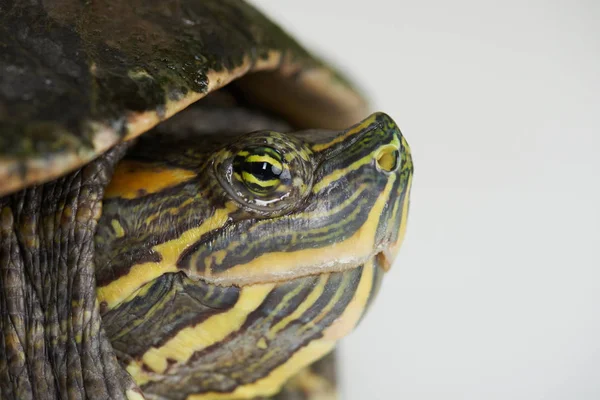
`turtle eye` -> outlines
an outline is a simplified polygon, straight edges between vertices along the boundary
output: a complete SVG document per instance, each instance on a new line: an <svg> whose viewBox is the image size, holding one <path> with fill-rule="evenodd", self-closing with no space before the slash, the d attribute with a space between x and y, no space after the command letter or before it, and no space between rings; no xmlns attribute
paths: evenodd
<svg viewBox="0 0 600 400"><path fill-rule="evenodd" d="M276 191L288 174L284 174L283 157L274 149L266 147L260 147L240 152L235 156L233 163L233 170L236 179L240 181L253 193L258 196L266 196Z"/></svg>
<svg viewBox="0 0 600 400"><path fill-rule="evenodd" d="M310 148L298 138L271 131L261 131L252 133L222 149L214 157L214 170L217 179L228 195L248 210L264 216L276 216L302 204L302 200L309 194L312 184L313 173L310 158L312 154Z"/></svg>

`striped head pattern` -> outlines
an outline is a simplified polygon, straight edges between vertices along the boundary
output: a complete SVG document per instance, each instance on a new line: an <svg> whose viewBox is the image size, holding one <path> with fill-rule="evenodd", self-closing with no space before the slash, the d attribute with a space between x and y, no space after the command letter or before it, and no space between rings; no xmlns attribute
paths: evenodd
<svg viewBox="0 0 600 400"><path fill-rule="evenodd" d="M96 236L96 259L98 295L107 331L120 360L147 394L178 399L243 399L272 394L293 374L331 350L336 341L354 328L377 292L381 278L394 259L405 232L413 167L409 147L395 123L385 114L377 113L345 131L256 132L241 136L224 135L185 137L146 135L119 165L105 195L103 213Z"/></svg>

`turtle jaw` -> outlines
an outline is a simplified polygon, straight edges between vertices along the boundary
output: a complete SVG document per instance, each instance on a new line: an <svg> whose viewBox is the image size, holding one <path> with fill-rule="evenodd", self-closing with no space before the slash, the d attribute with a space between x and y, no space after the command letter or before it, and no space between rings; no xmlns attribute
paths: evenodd
<svg viewBox="0 0 600 400"><path fill-rule="evenodd" d="M313 163L312 183L305 198L297 202L292 212L263 219L250 218L234 221L188 250L179 258L178 268L192 278L223 286L247 286L259 283L281 282L299 277L352 270L375 258L384 272L389 270L402 243L405 231L413 169L410 149L394 120L382 113L375 113L358 124L342 132L321 132L321 137L311 130L291 135L304 144L296 146L310 156ZM230 240L240 234L243 240Z"/></svg>
<svg viewBox="0 0 600 400"><path fill-rule="evenodd" d="M376 253L374 257L376 258L379 266L384 272L388 272L392 267L397 257L400 248L402 243L402 240L397 241L397 242L386 247L382 250Z"/></svg>
<svg viewBox="0 0 600 400"><path fill-rule="evenodd" d="M231 224L227 229L206 240L213 248L209 251L206 245L193 249L180 259L180 268L186 271L190 277L221 285L243 286L267 282L279 282L298 277L350 270L376 258L384 271L389 270L402 243L405 231L413 169L412 158L408 144L394 121L384 113L375 113L358 124L342 132L320 132L325 140L312 131L301 132L292 135L309 145L314 165L313 181L308 196L290 213L260 221L246 220ZM244 240L231 242L232 232L243 232ZM220 249L228 249L220 259L211 255ZM223 243L221 248L215 245Z"/></svg>
<svg viewBox="0 0 600 400"><path fill-rule="evenodd" d="M98 298L110 309L124 301L143 285L156 279L165 273L183 272L192 279L222 286L246 286L263 283L282 282L299 277L351 270L374 258L380 258L384 270L389 269L404 235L412 170L412 162L408 145L393 120L385 114L377 113L343 132L305 132L294 135L296 139L290 140L285 153L308 164L306 171L312 179L305 190L306 197L292 203L295 207L290 211L276 210L273 216L251 213L236 199L231 198L217 178L209 157L202 157L205 163L195 169L165 162L178 156L184 149L173 146L166 154L164 149L150 146L140 147L135 151L154 161L143 162L134 158L123 162L108 189L96 239ZM154 183L143 191L131 183L142 181ZM261 138L272 139L283 134L263 132ZM224 145L220 141L209 154ZM240 138L236 142L245 143L249 138ZM162 179L151 180L158 173Z"/></svg>

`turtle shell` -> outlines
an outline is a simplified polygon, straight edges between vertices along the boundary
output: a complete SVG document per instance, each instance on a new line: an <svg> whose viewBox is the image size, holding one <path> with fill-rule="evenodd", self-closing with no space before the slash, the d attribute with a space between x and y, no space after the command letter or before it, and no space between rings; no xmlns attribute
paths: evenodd
<svg viewBox="0 0 600 400"><path fill-rule="evenodd" d="M148 0L110 1L51 0L28 2L8 0L0 4L0 196L34 184L46 182L82 166L120 142L132 139L208 94L239 78L241 87L254 102L283 116L299 127L338 128L350 125L365 115L366 109L364 100L341 75L311 55L281 29L249 4L239 0Z"/></svg>

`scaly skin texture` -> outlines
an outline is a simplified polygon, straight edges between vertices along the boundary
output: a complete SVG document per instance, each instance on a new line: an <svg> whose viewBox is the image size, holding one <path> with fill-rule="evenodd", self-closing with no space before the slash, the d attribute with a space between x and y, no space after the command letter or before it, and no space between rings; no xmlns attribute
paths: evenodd
<svg viewBox="0 0 600 400"><path fill-rule="evenodd" d="M0 399L125 399L127 391L137 390L132 380L118 364L101 322L95 288L93 237L101 210L101 201L105 187L112 173L112 168L125 150L121 146L76 172L50 183L23 191L0 199Z"/></svg>

